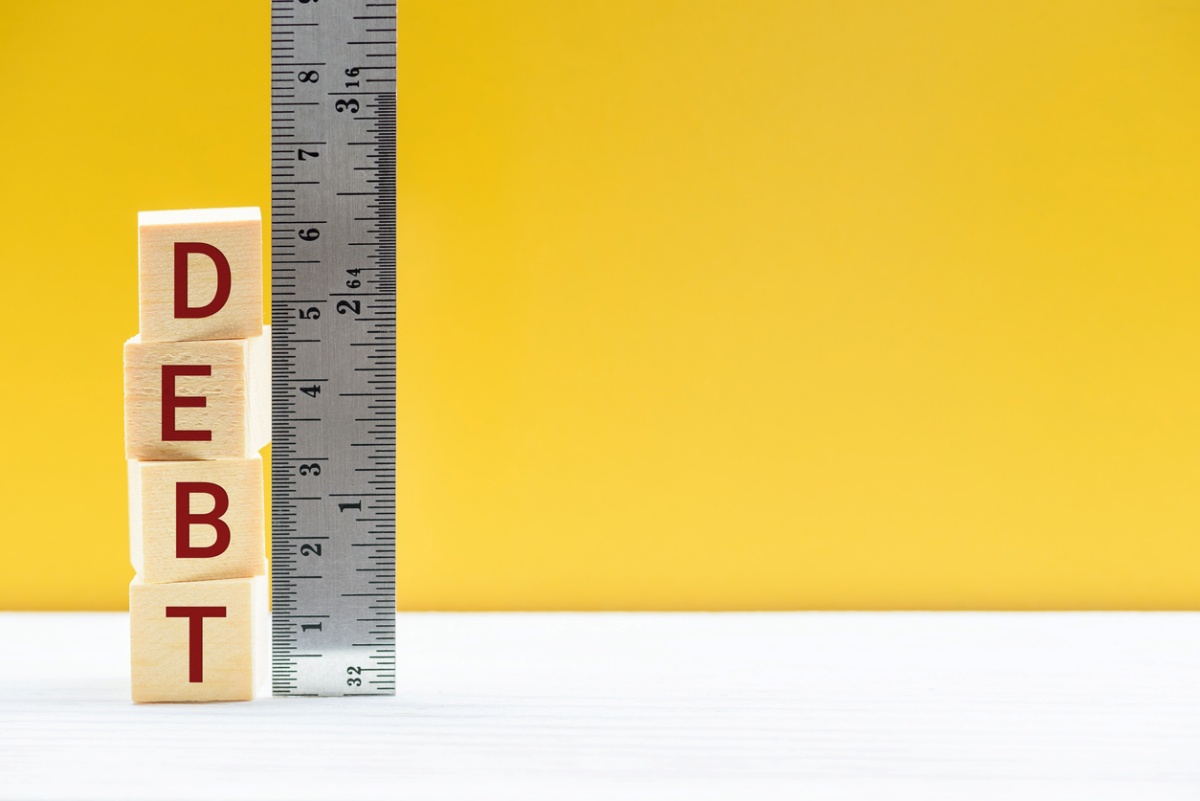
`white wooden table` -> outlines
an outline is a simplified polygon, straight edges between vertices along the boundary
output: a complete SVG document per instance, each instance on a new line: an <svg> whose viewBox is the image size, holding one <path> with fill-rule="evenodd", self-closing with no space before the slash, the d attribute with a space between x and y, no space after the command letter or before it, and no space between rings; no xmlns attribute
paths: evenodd
<svg viewBox="0 0 1200 801"><path fill-rule="evenodd" d="M128 702L127 619L123 614L0 614L0 799L554 799L1002 799L1200 799L1200 614L912 614L798 613L794 614L507 614L399 615L399 693L395 699L270 699L240 704L135 706Z"/></svg>

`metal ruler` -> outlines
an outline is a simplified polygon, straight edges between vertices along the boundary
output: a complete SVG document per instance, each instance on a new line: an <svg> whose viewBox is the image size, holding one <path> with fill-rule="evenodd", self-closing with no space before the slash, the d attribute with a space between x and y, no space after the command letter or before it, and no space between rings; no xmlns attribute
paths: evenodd
<svg viewBox="0 0 1200 801"><path fill-rule="evenodd" d="M275 695L389 695L395 692L395 138L396 3L358 0L272 0L272 221L273 450L272 511L273 690Z"/></svg>

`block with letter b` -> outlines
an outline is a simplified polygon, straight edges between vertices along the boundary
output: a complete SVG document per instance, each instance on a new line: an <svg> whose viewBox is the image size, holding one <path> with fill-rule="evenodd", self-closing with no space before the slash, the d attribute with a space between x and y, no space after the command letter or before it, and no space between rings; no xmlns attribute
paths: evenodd
<svg viewBox="0 0 1200 801"><path fill-rule="evenodd" d="M256 336L262 327L263 275L261 214L257 207L139 212L139 304L140 334L143 342L237 339Z"/></svg>
<svg viewBox="0 0 1200 801"><path fill-rule="evenodd" d="M250 457L270 441L270 328L259 328L259 335L248 339L187 342L142 342L138 336L125 343L125 450L127 459L150 460L182 460Z"/></svg>
<svg viewBox="0 0 1200 801"><path fill-rule="evenodd" d="M137 578L129 587L132 697L135 702L228 701L252 699L263 690L266 677L269 628L265 577L148 585Z"/></svg>
<svg viewBox="0 0 1200 801"><path fill-rule="evenodd" d="M140 579L147 584L250 577L266 574L263 462L256 454L253 458L188 461L129 461L130 541L131 561Z"/></svg>

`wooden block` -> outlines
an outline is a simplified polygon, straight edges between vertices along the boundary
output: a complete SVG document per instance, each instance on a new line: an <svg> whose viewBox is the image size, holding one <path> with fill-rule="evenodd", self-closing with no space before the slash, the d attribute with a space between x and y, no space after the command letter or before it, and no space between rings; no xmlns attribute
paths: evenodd
<svg viewBox="0 0 1200 801"><path fill-rule="evenodd" d="M225 208L139 213L139 304L140 334L143 342L236 339L256 336L263 326L262 219L258 208Z"/></svg>
<svg viewBox="0 0 1200 801"><path fill-rule="evenodd" d="M258 336L249 339L194 342L146 343L135 337L125 343L125 450L127 459L150 460L182 460L250 457L270 441L270 327L264 327Z"/></svg>
<svg viewBox="0 0 1200 801"><path fill-rule="evenodd" d="M128 462L131 561L141 580L146 584L251 577L266 574L263 463L257 455L250 458L191 461Z"/></svg>
<svg viewBox="0 0 1200 801"><path fill-rule="evenodd" d="M268 614L265 577L146 585L136 578L130 587L130 617L132 698L136 703L163 702L251 700L262 688L267 674Z"/></svg>

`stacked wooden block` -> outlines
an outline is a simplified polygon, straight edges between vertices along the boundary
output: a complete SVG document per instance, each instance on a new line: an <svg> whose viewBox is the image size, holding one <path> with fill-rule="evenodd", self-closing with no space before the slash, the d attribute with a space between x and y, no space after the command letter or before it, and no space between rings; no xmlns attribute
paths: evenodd
<svg viewBox="0 0 1200 801"><path fill-rule="evenodd" d="M262 224L258 208L139 213L139 334L124 344L125 448L129 474L131 559L137 574L130 587L132 694L134 702L248 700L266 681L268 640L263 473L259 450L270 441L270 334L262 319Z"/></svg>

